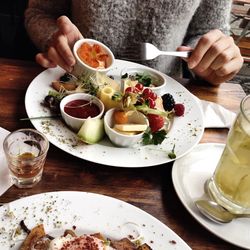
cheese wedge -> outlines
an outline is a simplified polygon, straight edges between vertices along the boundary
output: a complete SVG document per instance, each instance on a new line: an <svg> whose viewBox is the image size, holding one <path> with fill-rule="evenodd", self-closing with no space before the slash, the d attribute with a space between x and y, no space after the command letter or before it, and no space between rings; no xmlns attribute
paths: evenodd
<svg viewBox="0 0 250 250"><path fill-rule="evenodd" d="M147 129L147 125L145 124L115 124L114 126L114 130L115 129L122 131L133 132L138 132L145 131Z"/></svg>
<svg viewBox="0 0 250 250"><path fill-rule="evenodd" d="M96 74L96 78L98 85L102 87L103 86L109 86L113 88L114 90L119 91L120 89L120 84L119 84L114 80L107 76L105 73L97 72Z"/></svg>

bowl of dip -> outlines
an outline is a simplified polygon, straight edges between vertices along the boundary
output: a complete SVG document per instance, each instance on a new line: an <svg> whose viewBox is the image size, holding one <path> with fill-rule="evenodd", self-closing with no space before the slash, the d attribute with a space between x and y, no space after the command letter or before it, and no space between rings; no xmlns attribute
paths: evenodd
<svg viewBox="0 0 250 250"><path fill-rule="evenodd" d="M156 70L148 68L138 67L128 67L121 70L121 81L124 92L127 87L133 87L138 83L142 84L144 88L149 88L159 96L163 95L166 91L164 91L164 90L166 86L166 77L160 72Z"/></svg>
<svg viewBox="0 0 250 250"><path fill-rule="evenodd" d="M66 124L72 129L77 132L81 127L86 119L90 118L89 117L93 119L97 119L101 118L104 112L104 105L101 101L101 100L94 96L84 93L74 93L76 94L71 94L63 98L60 103L60 109L61 115Z"/></svg>
<svg viewBox="0 0 250 250"><path fill-rule="evenodd" d="M99 72L105 73L109 71L113 65L115 60L114 56L112 52L107 46L100 42L96 40L92 39L88 39L84 38L77 41L74 45L73 49L73 53L76 59L76 64L75 64L72 72L71 72L73 75L78 76L83 74Z"/></svg>

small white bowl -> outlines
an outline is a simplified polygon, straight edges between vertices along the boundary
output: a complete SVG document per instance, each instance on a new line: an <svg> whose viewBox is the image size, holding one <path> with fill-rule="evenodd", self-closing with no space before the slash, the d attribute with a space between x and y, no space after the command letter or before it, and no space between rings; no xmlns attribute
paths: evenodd
<svg viewBox="0 0 250 250"><path fill-rule="evenodd" d="M113 119L113 114L116 109L114 108L109 110L105 113L104 120L104 128L107 135L113 144L120 147L131 147L137 143L141 140L144 133L144 131L138 134L134 135L127 135L120 133L113 129L113 124L114 126ZM145 124L149 127L149 123L145 115L140 112L137 112L136 115L134 122L140 124Z"/></svg>
<svg viewBox="0 0 250 250"><path fill-rule="evenodd" d="M159 96L163 95L165 93L164 89L166 85L166 79L164 75L160 72L156 70L148 68L133 67L130 67L122 69L121 73L121 77L127 73L129 75L135 75L136 73L148 75L152 77L152 78L156 80L155 85L157 86L153 87L148 87L149 88L153 91ZM147 86L145 86L146 87L147 89ZM123 84L123 80L122 83ZM125 86L121 86L123 87Z"/></svg>
<svg viewBox="0 0 250 250"><path fill-rule="evenodd" d="M63 98L60 103L60 109L62 117L66 124L75 131L78 132L84 122L87 118L77 118L70 115L65 112L64 109L65 105L70 102L75 100L79 100L79 99L88 101L92 100L94 104L96 104L100 110L100 113L96 116L91 119L94 119L101 118L104 112L104 105L101 101L101 100L94 96L84 93L74 93L76 94L71 94Z"/></svg>
<svg viewBox="0 0 250 250"><path fill-rule="evenodd" d="M113 54L112 52L107 46L100 42L96 40L92 39L88 39L84 38L77 41L74 45L73 49L73 53L76 59L76 64L75 64L72 72L70 73L72 74L76 76L76 77L82 74L92 73L99 72L105 73L109 71L112 67L114 63L115 59ZM81 60L77 53L77 51L82 44L85 43L85 42L91 45L96 44L98 44L104 51L104 52L108 54L108 65L107 67L102 69L96 68L94 68L88 65Z"/></svg>

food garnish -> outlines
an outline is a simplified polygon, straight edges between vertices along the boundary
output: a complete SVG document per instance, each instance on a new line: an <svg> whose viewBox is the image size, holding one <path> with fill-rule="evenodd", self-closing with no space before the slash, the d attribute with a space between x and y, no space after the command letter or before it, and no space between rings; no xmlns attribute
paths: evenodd
<svg viewBox="0 0 250 250"><path fill-rule="evenodd" d="M171 159L175 159L176 157L176 155L174 151L175 149L175 145L174 145L170 153L168 153L168 157Z"/></svg>

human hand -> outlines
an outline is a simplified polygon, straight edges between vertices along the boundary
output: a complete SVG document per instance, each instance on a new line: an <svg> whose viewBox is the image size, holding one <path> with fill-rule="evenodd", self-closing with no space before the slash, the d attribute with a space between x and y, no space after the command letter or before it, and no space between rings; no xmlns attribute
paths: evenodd
<svg viewBox="0 0 250 250"><path fill-rule="evenodd" d="M75 42L83 37L77 27L70 21L68 17L62 16L57 19L57 23L58 29L52 36L50 42L47 52L41 53L36 54L36 61L42 66L46 68L52 68L58 65L67 71L71 72L75 63L75 59L72 52L72 48Z"/></svg>
<svg viewBox="0 0 250 250"><path fill-rule="evenodd" d="M236 75L241 68L243 64L243 59L240 53L239 49L235 44L233 38L224 34L219 30L212 30L200 38L196 47L192 51L191 56L186 60L190 69L198 76L209 82L214 85L218 85L221 83L231 79ZM192 49L189 47L182 46L177 49L181 51L188 50Z"/></svg>

